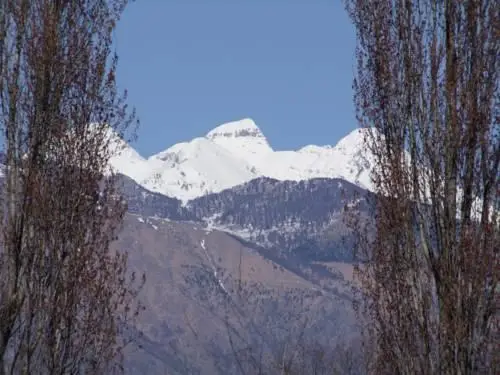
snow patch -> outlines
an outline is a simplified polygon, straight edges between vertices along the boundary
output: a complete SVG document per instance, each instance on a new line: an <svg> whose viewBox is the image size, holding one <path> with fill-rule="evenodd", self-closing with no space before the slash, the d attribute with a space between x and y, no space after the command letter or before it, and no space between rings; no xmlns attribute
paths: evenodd
<svg viewBox="0 0 500 375"><path fill-rule="evenodd" d="M228 294L228 292L224 284L218 275L217 269L214 262L212 258L209 254L204 239L202 239L200 243L201 248L203 249L206 257L212 269L213 273L214 276L222 290L227 294Z"/></svg>

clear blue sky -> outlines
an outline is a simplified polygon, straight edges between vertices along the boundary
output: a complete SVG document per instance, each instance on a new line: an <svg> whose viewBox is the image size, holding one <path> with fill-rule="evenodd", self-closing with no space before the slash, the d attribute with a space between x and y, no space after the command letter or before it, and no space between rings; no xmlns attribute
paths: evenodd
<svg viewBox="0 0 500 375"><path fill-rule="evenodd" d="M253 118L275 149L295 149L308 144L334 144L356 126L352 98L355 38L354 31L340 0L139 0L130 4L119 25L115 35L116 47L119 54L118 82L121 87L129 89L129 102L136 107L141 125L134 147L145 157L158 152L175 143L203 135L212 128L221 123L246 117Z"/></svg>

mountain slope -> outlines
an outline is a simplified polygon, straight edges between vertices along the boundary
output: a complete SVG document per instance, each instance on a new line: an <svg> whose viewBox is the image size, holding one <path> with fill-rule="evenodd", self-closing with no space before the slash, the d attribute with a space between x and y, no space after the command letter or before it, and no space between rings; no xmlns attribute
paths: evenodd
<svg viewBox="0 0 500 375"><path fill-rule="evenodd" d="M228 233L250 243L257 244L267 250L266 256L293 262L306 263L316 261L352 261L351 235L345 223L344 206L356 199L359 203L359 208L365 212L368 208L365 198L366 191L344 180L321 178L302 181L282 181L266 178L258 178L232 188L200 197L186 203L159 193L151 192L136 183L126 176L122 176L122 190L131 213L177 221L194 222L208 230L214 229Z"/></svg>
<svg viewBox="0 0 500 375"><path fill-rule="evenodd" d="M236 354L242 349L258 358L261 349L270 357L279 356L281 344L287 343L293 348L293 341L304 335L307 339L331 349L338 342L347 341L356 334L356 326L350 300L350 287L333 264L318 282L313 282L266 258L255 247L245 245L223 232L204 230L199 224L168 221L129 214L125 218L124 229L114 247L129 251L129 264L133 272L147 272L146 284L139 297L146 307L135 328L142 333L129 347L126 354L126 366L128 374L240 374Z"/></svg>
<svg viewBox="0 0 500 375"><path fill-rule="evenodd" d="M252 170L252 166L243 159L238 159L224 148L206 138L196 138L189 142L177 144L164 151L149 158L148 163L150 167L150 175L138 182L147 188L182 200L187 200L197 196L223 190L228 187L237 185L257 177L256 173Z"/></svg>

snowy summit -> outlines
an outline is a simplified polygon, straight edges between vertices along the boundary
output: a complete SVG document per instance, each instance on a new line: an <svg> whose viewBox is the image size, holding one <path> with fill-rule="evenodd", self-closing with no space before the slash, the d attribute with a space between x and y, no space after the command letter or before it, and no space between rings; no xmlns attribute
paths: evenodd
<svg viewBox="0 0 500 375"><path fill-rule="evenodd" d="M371 186L369 176L371 159L362 149L363 131L358 128L339 141L336 146L322 146L308 145L297 151L274 151L261 130L252 119L246 118L241 120L223 124L208 132L205 137L196 138L188 142L178 143L147 159L143 158L129 146L111 160L111 164L117 172L128 176L149 190L186 201L207 194L221 191L263 176L281 180L305 180L319 177L342 178L369 190Z"/></svg>
<svg viewBox="0 0 500 375"><path fill-rule="evenodd" d="M207 133L206 138L218 145L223 147L233 154L237 155L239 154L242 158L256 160L263 156L273 152L273 150L269 144L265 136L252 119L246 119L227 123L219 126Z"/></svg>

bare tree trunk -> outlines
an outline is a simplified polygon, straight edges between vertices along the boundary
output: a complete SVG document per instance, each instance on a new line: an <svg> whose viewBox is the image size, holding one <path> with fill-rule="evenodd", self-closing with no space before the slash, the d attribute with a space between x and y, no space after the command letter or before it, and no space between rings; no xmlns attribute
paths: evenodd
<svg viewBox="0 0 500 375"><path fill-rule="evenodd" d="M4 134L5 160L4 177L2 182L0 226L2 230L0 246L0 373L31 373L50 374L107 373L121 370L121 352L127 338L122 336L123 330L136 315L140 306L135 301L137 294L135 275L128 275L126 252L111 252L110 245L119 230L126 208L116 189L108 161L115 150L115 142L134 121L134 114L128 114L125 102L126 97L117 93L115 79L117 58L111 54L111 38L113 30L127 2L123 0L96 1L92 0L65 1L57 0L0 0L0 125Z"/></svg>
<svg viewBox="0 0 500 375"><path fill-rule="evenodd" d="M358 272L366 299L365 312L370 323L366 328L366 339L374 349L371 373L428 374L498 374L499 352L492 349L498 346L500 223L498 213L500 209L499 171L500 151L499 109L500 105L499 65L500 43L499 38L500 16L497 1L363 0L344 0L356 28L358 39L357 59L358 69L355 81L355 100L359 122L365 129L367 147L376 163L372 178L379 196L374 227L359 231L363 239L357 249L370 259ZM375 232L374 239L366 234Z"/></svg>

